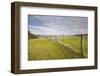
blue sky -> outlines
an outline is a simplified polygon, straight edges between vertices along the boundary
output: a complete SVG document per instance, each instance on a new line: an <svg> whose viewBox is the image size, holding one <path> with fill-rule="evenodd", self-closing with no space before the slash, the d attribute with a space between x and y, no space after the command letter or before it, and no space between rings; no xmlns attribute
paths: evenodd
<svg viewBox="0 0 100 76"><path fill-rule="evenodd" d="M30 29L28 29L32 34L41 35L70 35L83 34L87 34L88 30L88 18L86 17L78 17L72 16L74 17L70 16L50 16L36 15L29 15L28 18L28 28Z"/></svg>

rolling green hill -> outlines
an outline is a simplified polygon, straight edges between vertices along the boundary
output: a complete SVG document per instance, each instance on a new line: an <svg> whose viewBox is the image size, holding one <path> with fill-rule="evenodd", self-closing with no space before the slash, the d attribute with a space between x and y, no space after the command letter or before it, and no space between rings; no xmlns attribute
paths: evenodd
<svg viewBox="0 0 100 76"><path fill-rule="evenodd" d="M38 36L34 34L31 34L28 30L28 39L31 39L38 38Z"/></svg>

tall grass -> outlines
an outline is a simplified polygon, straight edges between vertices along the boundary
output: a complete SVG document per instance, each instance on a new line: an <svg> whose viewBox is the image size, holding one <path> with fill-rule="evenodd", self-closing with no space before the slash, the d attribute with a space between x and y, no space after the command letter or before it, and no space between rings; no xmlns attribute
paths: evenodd
<svg viewBox="0 0 100 76"><path fill-rule="evenodd" d="M80 53L81 50L81 45L80 40L81 40L80 36L68 36L66 37L60 38L59 40L65 44L66 44L73 48L75 52ZM82 49L83 49L83 53L84 57L87 57L88 53L88 40L87 36L83 36L83 45L82 43L83 48Z"/></svg>
<svg viewBox="0 0 100 76"><path fill-rule="evenodd" d="M80 58L80 55L79 54L74 52L73 50L73 52L69 52L69 50L62 47L61 48L61 44L60 46L56 41L49 40L51 39L43 38L39 38L35 39L29 39L28 42L28 60L43 60L58 59L67 59L76 58Z"/></svg>

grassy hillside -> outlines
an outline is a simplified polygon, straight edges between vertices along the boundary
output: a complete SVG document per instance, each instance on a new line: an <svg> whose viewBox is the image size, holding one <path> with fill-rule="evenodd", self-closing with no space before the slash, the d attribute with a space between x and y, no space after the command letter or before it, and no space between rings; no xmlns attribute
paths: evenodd
<svg viewBox="0 0 100 76"><path fill-rule="evenodd" d="M31 34L28 30L28 39L31 39L38 38L38 36L33 34Z"/></svg>
<svg viewBox="0 0 100 76"><path fill-rule="evenodd" d="M81 50L80 45L81 45L80 40L81 39L80 36L67 36L69 37L60 38L60 41L63 42L63 43L68 45L73 48L75 52L80 53L80 48ZM88 40L87 36L83 36L83 45L82 43L83 47L83 51L84 57L87 57L88 53Z"/></svg>
<svg viewBox="0 0 100 76"><path fill-rule="evenodd" d="M67 37L63 37L56 39L58 40L54 40L46 38L32 38L28 40L28 60L43 60L58 59L68 59L81 58L80 49L80 36L65 36ZM84 36L83 39L83 50L84 58L86 58L88 54L88 50L87 46L88 48L88 43L87 36ZM67 46L63 46L63 45L59 43L59 41L65 45Z"/></svg>
<svg viewBox="0 0 100 76"><path fill-rule="evenodd" d="M29 39L28 44L28 60L41 60L56 59L67 59L76 58L80 58L80 53L77 51L75 50L78 48L75 48L71 49L73 48L64 47L57 42L55 41L49 40L51 39L43 38L39 38L35 39ZM68 41L68 45L70 42L70 44L74 42L71 42L73 38L72 39L68 38L65 38L64 42L65 41L64 43L66 43L67 39ZM79 45L79 43L78 43L75 44ZM77 41L75 40L77 42L78 40L78 39L77 37Z"/></svg>

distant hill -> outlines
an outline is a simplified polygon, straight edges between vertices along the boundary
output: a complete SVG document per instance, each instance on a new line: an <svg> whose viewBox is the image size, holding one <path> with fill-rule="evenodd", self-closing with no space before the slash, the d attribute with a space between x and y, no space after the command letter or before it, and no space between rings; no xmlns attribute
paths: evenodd
<svg viewBox="0 0 100 76"><path fill-rule="evenodd" d="M38 36L34 34L31 34L28 30L28 39L37 38L38 38Z"/></svg>

